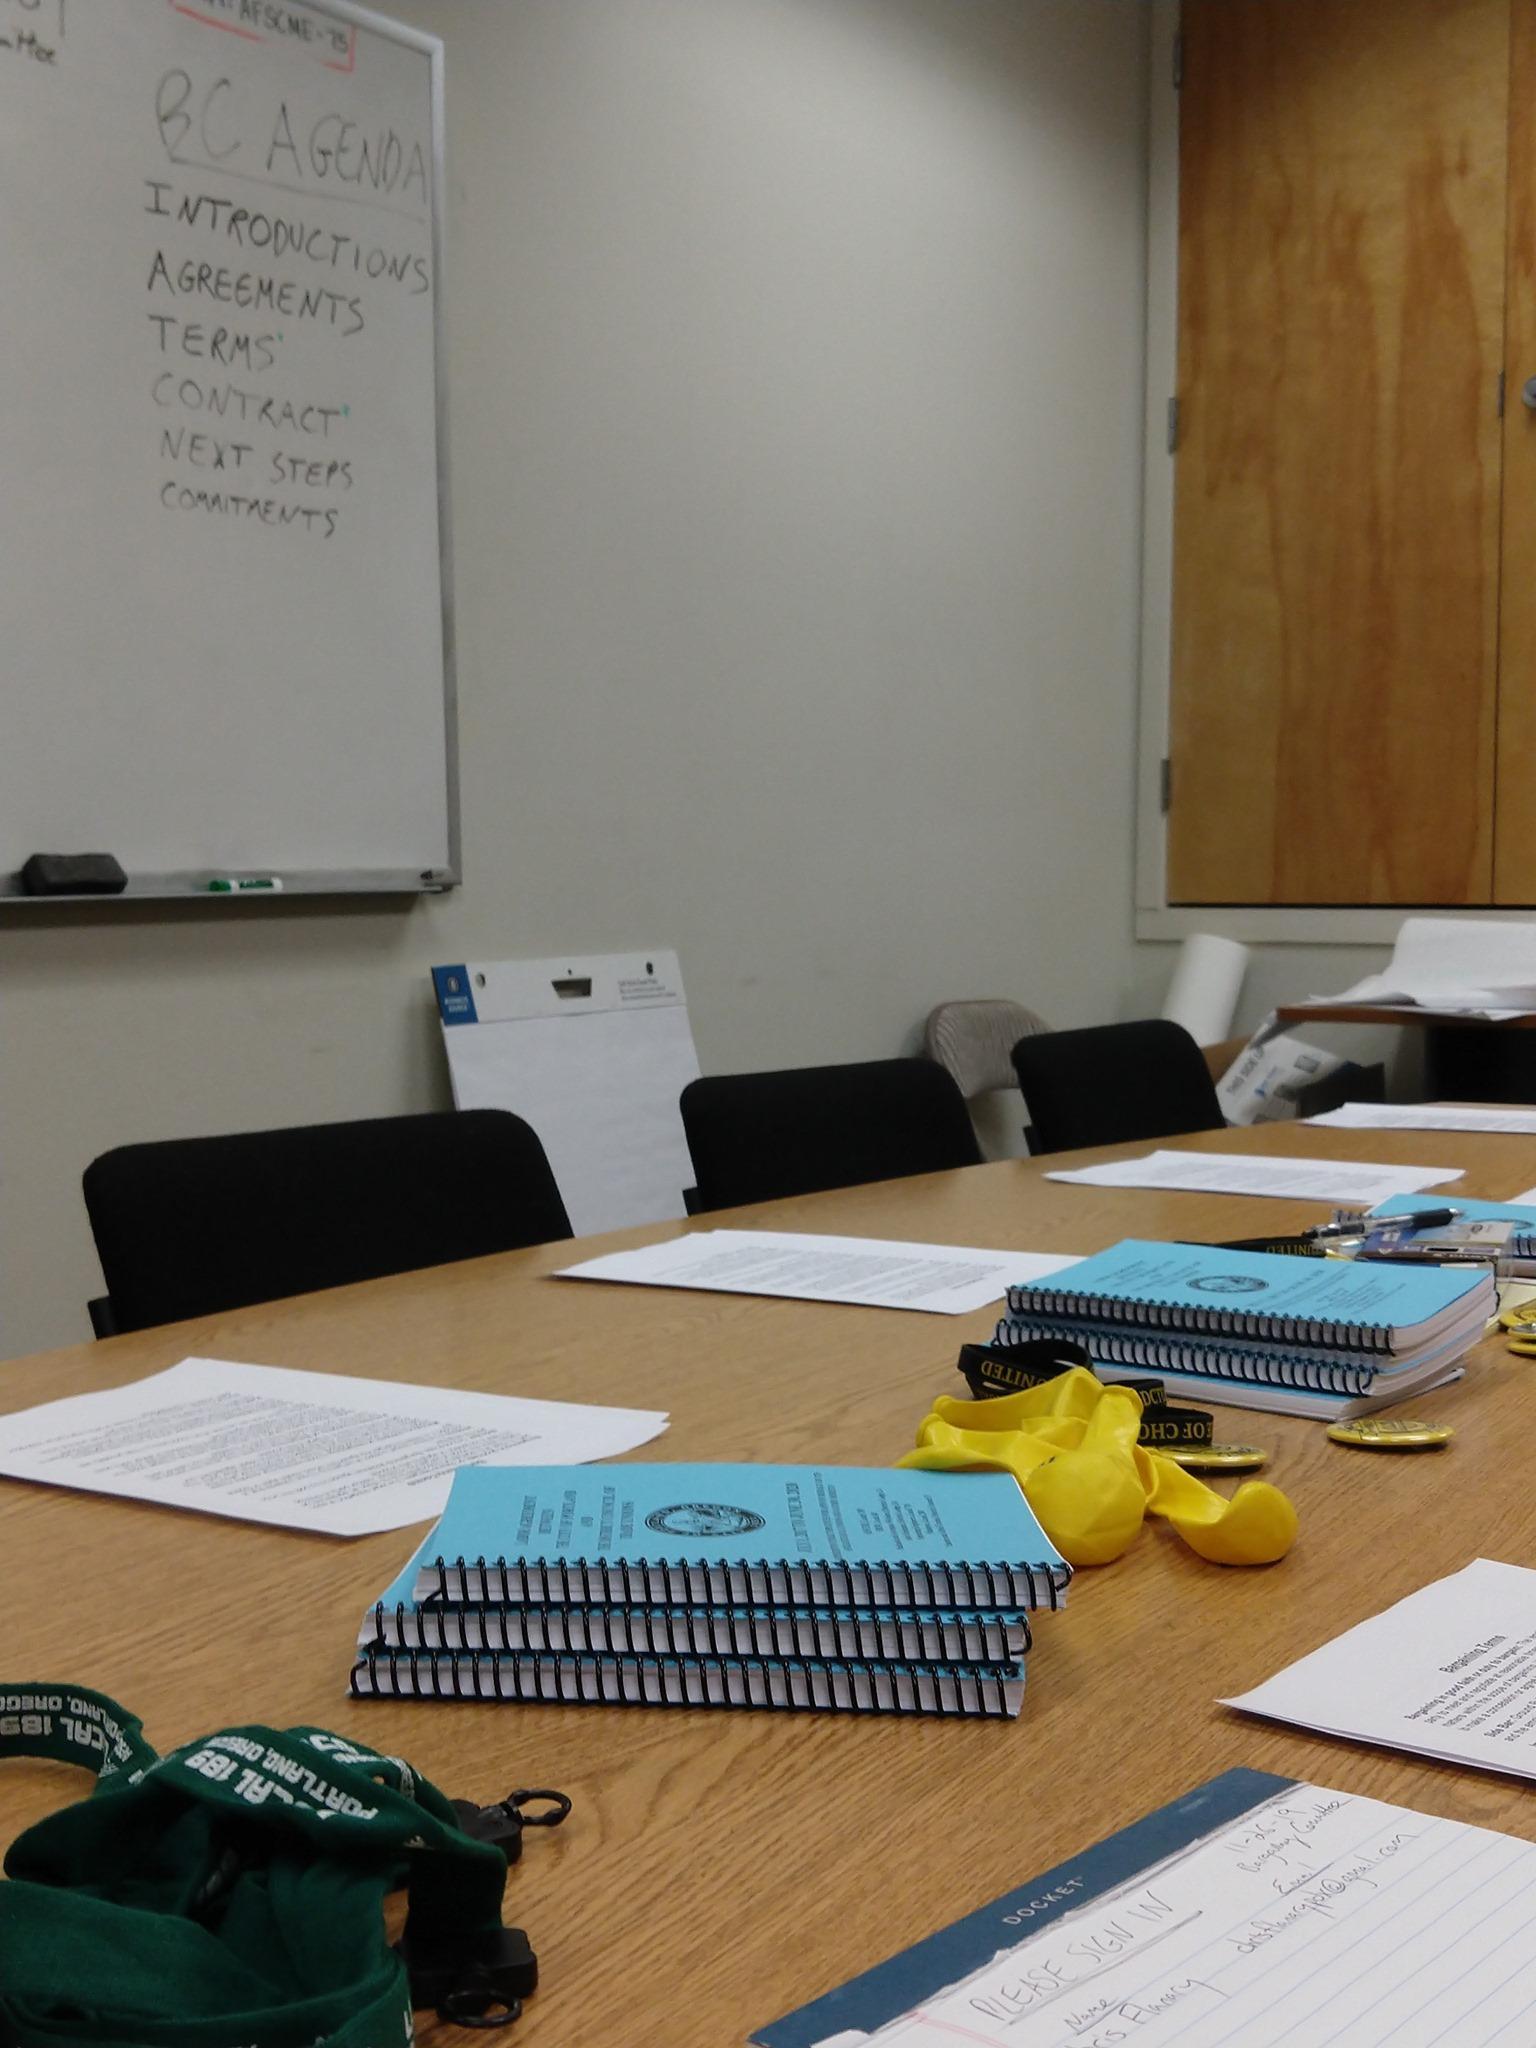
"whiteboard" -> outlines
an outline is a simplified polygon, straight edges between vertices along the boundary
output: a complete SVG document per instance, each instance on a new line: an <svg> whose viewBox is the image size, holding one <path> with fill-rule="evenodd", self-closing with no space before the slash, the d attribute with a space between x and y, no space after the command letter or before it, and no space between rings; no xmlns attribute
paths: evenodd
<svg viewBox="0 0 1536 2048"><path fill-rule="evenodd" d="M216 876L275 875L286 889L442 887L459 876L440 334L442 44L335 0L0 0L0 893L17 893L15 872L33 851L114 853L137 895L197 894Z"/></svg>

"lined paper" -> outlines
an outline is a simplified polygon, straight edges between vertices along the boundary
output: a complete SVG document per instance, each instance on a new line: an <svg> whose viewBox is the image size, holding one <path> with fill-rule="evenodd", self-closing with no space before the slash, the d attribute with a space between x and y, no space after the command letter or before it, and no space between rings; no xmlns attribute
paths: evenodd
<svg viewBox="0 0 1536 2048"><path fill-rule="evenodd" d="M1497 1833L1309 1785L1297 1785L1245 1813L1240 1820L1070 1915L876 2033L837 2037L898 2048L951 2048L965 2042L1025 2048L1105 2048L1128 2040L1149 2048L1410 2048L1530 2047L1536 2029L1536 1846Z"/></svg>

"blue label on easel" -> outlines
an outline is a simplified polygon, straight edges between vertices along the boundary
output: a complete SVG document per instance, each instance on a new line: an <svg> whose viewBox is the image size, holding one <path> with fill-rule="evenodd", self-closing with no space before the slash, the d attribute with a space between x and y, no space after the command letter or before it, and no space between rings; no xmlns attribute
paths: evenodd
<svg viewBox="0 0 1536 2048"><path fill-rule="evenodd" d="M431 971L443 1025L472 1024L478 1021L467 965L435 966Z"/></svg>

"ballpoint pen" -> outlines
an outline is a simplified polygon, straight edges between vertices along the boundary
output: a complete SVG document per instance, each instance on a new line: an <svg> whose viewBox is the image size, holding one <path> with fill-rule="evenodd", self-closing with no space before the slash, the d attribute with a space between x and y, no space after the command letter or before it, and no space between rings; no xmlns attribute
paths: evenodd
<svg viewBox="0 0 1536 2048"><path fill-rule="evenodd" d="M1414 1232L1443 1227L1455 1221L1462 1213L1459 1209L1447 1206L1428 1210L1406 1211L1384 1216L1353 1214L1337 1217L1329 1223L1304 1230L1300 1235L1312 1240L1361 1236L1372 1228L1390 1227L1395 1224Z"/></svg>

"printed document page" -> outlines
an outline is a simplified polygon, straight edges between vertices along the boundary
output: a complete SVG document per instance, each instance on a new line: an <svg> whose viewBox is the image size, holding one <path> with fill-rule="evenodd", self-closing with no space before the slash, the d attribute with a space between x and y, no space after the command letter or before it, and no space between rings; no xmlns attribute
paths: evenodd
<svg viewBox="0 0 1536 2048"><path fill-rule="evenodd" d="M60 1400L0 1417L0 1475L347 1537L405 1526L441 1513L458 1466L582 1463L618 1455L656 1437L668 1424L665 1412L586 1406L194 1358L124 1387Z"/></svg>
<svg viewBox="0 0 1536 2048"><path fill-rule="evenodd" d="M1239 1193L1370 1205L1394 1195L1426 1190L1462 1178L1462 1169L1274 1156L1239 1156L1160 1149L1142 1157L1083 1168L1048 1171L1047 1179L1098 1186Z"/></svg>
<svg viewBox="0 0 1536 2048"><path fill-rule="evenodd" d="M724 1230L697 1232L659 1244L603 1256L564 1270L557 1276L677 1288L848 1303L953 1314L969 1313L1001 1298L1009 1284L1043 1277L1076 1262L1077 1254L1045 1254L825 1235Z"/></svg>
<svg viewBox="0 0 1536 2048"><path fill-rule="evenodd" d="M1444 1761L1536 1778L1536 1570L1479 1559L1456 1574L1432 1583L1282 1670L1267 1682L1222 1704L1340 1736L1429 1755Z"/></svg>
<svg viewBox="0 0 1536 2048"><path fill-rule="evenodd" d="M1350 1103L1306 1120L1315 1125L1338 1128L1443 1130L1506 1134L1536 1135L1536 1107L1484 1107L1471 1105Z"/></svg>
<svg viewBox="0 0 1536 2048"><path fill-rule="evenodd" d="M1527 2048L1536 2037L1536 1949L1529 1937L1536 1886L1536 1848L1518 1838L1299 1783L993 1959L982 1969L872 2033L841 2033L823 2047L950 2048L961 2042L1024 2048L1100 2048L1131 2041L1145 2048L1419 2048Z"/></svg>

